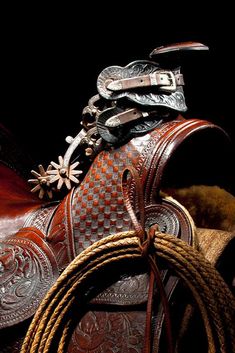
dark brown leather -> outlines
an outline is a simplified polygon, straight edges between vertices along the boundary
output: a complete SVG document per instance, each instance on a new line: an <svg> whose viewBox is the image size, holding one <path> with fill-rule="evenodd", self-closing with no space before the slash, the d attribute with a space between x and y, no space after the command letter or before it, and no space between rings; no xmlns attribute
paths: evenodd
<svg viewBox="0 0 235 353"><path fill-rule="evenodd" d="M162 199L159 194L162 176L172 154L185 139L203 129L220 129L205 121L193 120L185 120L180 116L175 120L164 123L150 133L134 138L126 144L115 149L104 150L97 156L81 184L69 193L60 204L50 203L43 205L30 194L24 182L5 167L1 167L3 172L4 191L0 192L1 204L0 223L1 235L0 252L1 270L0 279L4 278L0 298L0 313L3 327L19 323L32 315L40 301L59 274L76 255L96 241L108 235L135 228L125 205L122 189L122 175L126 168L134 167L137 171L144 193L145 228L150 228L152 224L158 224L159 230L180 237L189 243L193 243L193 225L186 211L172 199ZM127 352L125 351L141 352L145 333L145 312L148 295L148 274L144 272L137 275L125 275L92 299L88 310L75 330L67 352L104 352ZM160 302L155 307L154 323L153 327L155 351L158 349L162 324L164 317ZM139 219L140 210L137 191L131 178L127 184L127 191L131 206ZM169 301L177 284L177 279L164 270L161 275ZM14 268L18 269L23 282L30 273L30 281L21 287L19 283L20 292L12 282L16 280ZM22 299L22 308L15 317L12 313ZM27 285L33 288L33 295L27 296ZM32 310L24 310L23 306L32 308ZM6 219L9 227L3 226ZM8 315L13 315L9 320L5 319ZM8 305L2 305L9 298ZM16 304L12 306L10 300Z"/></svg>
<svg viewBox="0 0 235 353"><path fill-rule="evenodd" d="M26 219L28 215L38 208L39 208L42 203L38 198L32 195L29 190L27 182L24 180L12 170L3 164L0 163L0 201L1 205L0 210L0 240L5 238L12 234L16 233L23 226Z"/></svg>
<svg viewBox="0 0 235 353"><path fill-rule="evenodd" d="M99 154L88 172L80 187L75 190L72 209L74 224L75 247L78 254L87 246L106 235L135 228L130 216L127 212L123 197L122 184L122 174L125 169L134 166L138 174L141 178L141 183L144 190L146 187L146 182L150 182L148 176L150 170L153 175L159 165L152 165L152 159L154 156L153 150L161 145L168 134L174 134L174 129L182 130L191 123L181 118L178 120L164 124L159 128L153 131L149 135L132 139L129 143L114 150L104 151ZM155 201L151 203L146 200L145 204L146 214L146 227L153 223L158 223L160 230L167 231L183 238L189 242L192 242L192 228L187 216L183 214L183 210L169 200L160 200L156 197ZM130 293L129 302L125 300L129 290L119 293L109 288L99 295L102 299L102 303L115 305L124 307L131 304L130 298L134 294ZM138 197L133 183L129 180L128 193L130 202L137 215L139 214L139 206ZM172 293L177 282L176 278L171 279L167 278L166 273L161 273L167 280L164 284L167 288L167 292L168 298ZM158 332L158 335L155 334L156 346L159 346L159 338L163 320L163 314L161 308L161 315L159 314L155 328ZM148 296L148 286L144 290L144 295L139 302L133 297L133 304L137 305L146 304ZM90 321L86 321L86 315L81 321L81 325L85 326L89 332L92 332L92 328L89 329ZM123 346L127 347L129 338L121 335L118 336L120 341L126 341ZM128 278L130 289L133 285L133 281L139 283L136 278ZM104 337L104 340L111 344L109 341L115 340L113 334L109 333L110 338ZM75 349L71 342L69 350ZM99 321L92 324L99 326ZM121 279L118 286L122 287ZM93 341L92 333L89 340ZM120 317L116 316L116 320L120 320ZM139 351L139 347L132 348ZM118 333L114 332L116 338ZM101 349L102 345L96 348ZM93 319L96 320L95 313ZM140 311L144 309L139 308ZM142 338L144 341L144 334Z"/></svg>
<svg viewBox="0 0 235 353"><path fill-rule="evenodd" d="M172 52L190 51L197 50L195 51L202 50L209 50L209 48L203 44L198 42L194 42L188 41L189 42L184 42L176 43L164 46L161 46L156 48L150 53L150 57L157 56L159 57L160 56L164 54L168 54Z"/></svg>

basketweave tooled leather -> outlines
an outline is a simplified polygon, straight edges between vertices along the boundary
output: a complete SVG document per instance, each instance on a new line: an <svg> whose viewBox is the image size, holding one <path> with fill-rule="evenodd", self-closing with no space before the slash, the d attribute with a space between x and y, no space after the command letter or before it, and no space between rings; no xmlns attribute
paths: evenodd
<svg viewBox="0 0 235 353"><path fill-rule="evenodd" d="M121 187L121 179L122 171L129 165L134 166L138 172L144 189L152 190L153 184L156 190L160 187L160 178L156 180L155 175L157 170L162 174L169 157L169 151L173 152L186 136L200 128L207 126L207 123L194 120L188 121L181 119L169 122L156 129L146 136L135 138L125 145L115 149L101 152L93 163L81 186L75 190L73 200L72 212L74 224L74 237L76 250L79 254L83 249L104 236L134 228L125 207ZM144 335L145 316L139 308L138 320L135 319L137 312L126 309L125 314L117 309L135 305L142 305L146 303L148 290L148 274L141 274L137 276L130 276L120 280L99 294L91 303L97 305L84 316L75 330L69 346L69 352L75 351L75 345L79 346L80 351L84 353L88 349L99 352L106 351L114 352L118 346L118 352L132 351L141 352ZM188 218L180 206L169 200L162 200L157 203L153 196L145 197L146 217L146 224L158 223L161 231L173 234L192 244L193 230ZM158 349L163 318L162 306L159 304L155 321L155 333L154 342L155 352ZM169 300L177 283L176 277L167 277L167 273L163 271L162 274L167 295ZM133 207L138 215L138 209L135 200L135 193L131 184L129 194ZM98 332L101 338L100 344L96 339ZM114 313L112 307L114 305L118 306ZM100 310L106 311L103 317ZM176 133L178 139L173 139ZM134 336L139 338L131 340ZM106 308L102 305L106 304Z"/></svg>
<svg viewBox="0 0 235 353"><path fill-rule="evenodd" d="M27 211L18 226L24 227L17 232L4 233L1 248L1 258L5 267L4 258L6 254L15 255L11 257L13 268L18 262L17 254L30 261L30 265L34 270L34 288L38 293L37 304L41 299L63 269L69 264L73 258L89 245L107 235L134 228L124 205L121 187L121 174L124 168L130 165L135 167L139 174L144 189L146 213L146 224L158 223L161 231L170 233L183 238L188 242L192 241L192 229L188 216L180 205L171 200L155 198L161 184L161 177L171 155L186 137L202 129L216 127L208 122L196 120L185 120L180 117L175 120L163 124L150 133L137 137L120 147L103 151L97 156L80 186L70 192L59 205L53 203L41 206L41 202L30 201L27 205ZM93 325L102 332L102 325L113 334L107 342L110 351L114 351L114 342L118 341L125 323L129 325L129 333L123 342L123 347L131 348L137 352L141 351L141 344L137 343L143 335L145 314L141 314L137 320L135 311L127 311L118 317L125 319L117 321L113 312L105 312L103 318L99 310L91 310L82 320L74 333L69 350L73 352L72 342L76 341L78 337L89 337L90 342L96 342L96 329L92 330ZM128 305L143 305L147 300L148 282L146 273L131 277L126 277L111 286L94 298L92 305L114 305L124 307ZM28 305L32 307L33 311L21 310L19 315L10 317L2 322L4 326L9 326L25 320L32 315L36 309L26 291L20 294L29 301ZM135 199L135 190L130 182L129 195L134 209L138 215L138 209ZM176 282L170 284L166 276L166 289L168 296L172 293ZM7 316L12 309L9 305L2 306L0 314ZM50 279L45 286L40 290L40 284L45 275ZM43 259L43 270L36 266L39 258ZM26 278L26 267L21 267L21 277ZM11 283L12 274L8 270L6 283ZM162 315L160 315L156 329L162 326ZM97 348L97 352L103 349L103 343ZM17 296L14 285L11 292ZM90 330L89 336L86 330ZM14 212L13 218L17 217ZM4 295L0 298L5 300Z"/></svg>
<svg viewBox="0 0 235 353"><path fill-rule="evenodd" d="M75 246L77 254L97 240L107 235L123 231L134 229L125 207L122 194L121 181L121 174L124 169L129 166L134 166L138 172L144 189L145 201L145 207L155 206L163 210L166 202L163 200L154 200L155 195L160 188L161 177L170 156L174 151L186 137L195 132L206 127L212 126L212 124L194 119L190 120L185 120L181 118L164 124L147 135L135 138L123 146L105 151L101 152L94 161L91 167L80 186L74 192L72 203L72 215ZM134 189L130 185L129 195L136 213L138 213L138 209L135 201Z"/></svg>

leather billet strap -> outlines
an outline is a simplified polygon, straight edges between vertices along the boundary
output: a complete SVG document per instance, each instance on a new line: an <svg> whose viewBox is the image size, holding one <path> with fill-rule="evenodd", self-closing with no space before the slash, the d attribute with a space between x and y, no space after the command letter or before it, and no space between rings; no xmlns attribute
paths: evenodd
<svg viewBox="0 0 235 353"><path fill-rule="evenodd" d="M116 91L127 90L136 88L147 87L158 86L159 90L164 91L175 91L178 86L183 86L184 82L183 75L179 73L175 74L171 71L155 71L155 72L145 75L128 78L121 79L112 81L107 80L107 89L112 91Z"/></svg>

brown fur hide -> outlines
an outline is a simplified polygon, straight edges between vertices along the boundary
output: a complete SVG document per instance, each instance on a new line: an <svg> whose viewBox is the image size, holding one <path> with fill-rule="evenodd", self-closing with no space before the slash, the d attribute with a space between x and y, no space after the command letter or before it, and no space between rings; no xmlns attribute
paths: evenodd
<svg viewBox="0 0 235 353"><path fill-rule="evenodd" d="M175 189L167 189L163 191L167 194L171 196L184 205L189 212L193 219L197 227L204 228L221 229L219 230L234 231L235 229L235 197L231 194L225 190L217 186L196 185L187 188Z"/></svg>

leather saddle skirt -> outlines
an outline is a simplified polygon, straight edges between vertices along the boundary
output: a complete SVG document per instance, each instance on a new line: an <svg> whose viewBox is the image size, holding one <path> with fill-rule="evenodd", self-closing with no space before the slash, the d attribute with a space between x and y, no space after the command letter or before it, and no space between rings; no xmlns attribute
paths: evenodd
<svg viewBox="0 0 235 353"><path fill-rule="evenodd" d="M174 200L168 197L162 197L160 190L167 179L166 174L171 174L170 178L179 181L179 169L185 162L185 156L177 166L173 163L174 175L170 173L173 169L169 162L172 158L187 142L199 136L199 140L205 135L219 137L226 145L227 137L222 129L208 122L194 119L185 120L180 115L177 119L162 124L148 134L136 137L123 146L102 151L95 159L81 184L70 192L61 202L43 204L35 199L28 191L24 182L5 166L1 166L1 176L5 190L0 193L2 207L0 213L0 281L1 285L0 296L0 328L11 326L22 322L33 315L43 297L65 267L80 253L94 242L108 235L134 229L132 221L125 205L122 190L122 174L125 168L132 167L136 169L143 189L145 214L145 228L149 227L153 224L158 224L159 230L179 237L191 245L196 246L193 221L186 210ZM105 289L101 288L96 297L92 298L87 311L74 331L67 352L141 352L144 333L146 316L145 312L148 294L148 270L144 268L125 272ZM153 328L157 350L159 344L161 328L164 318L161 303L157 301ZM178 281L167 269L162 268L162 276L166 293L170 302ZM128 182L128 195L133 209L138 218L139 209L135 187L131 177ZM190 171L185 164L184 171Z"/></svg>

